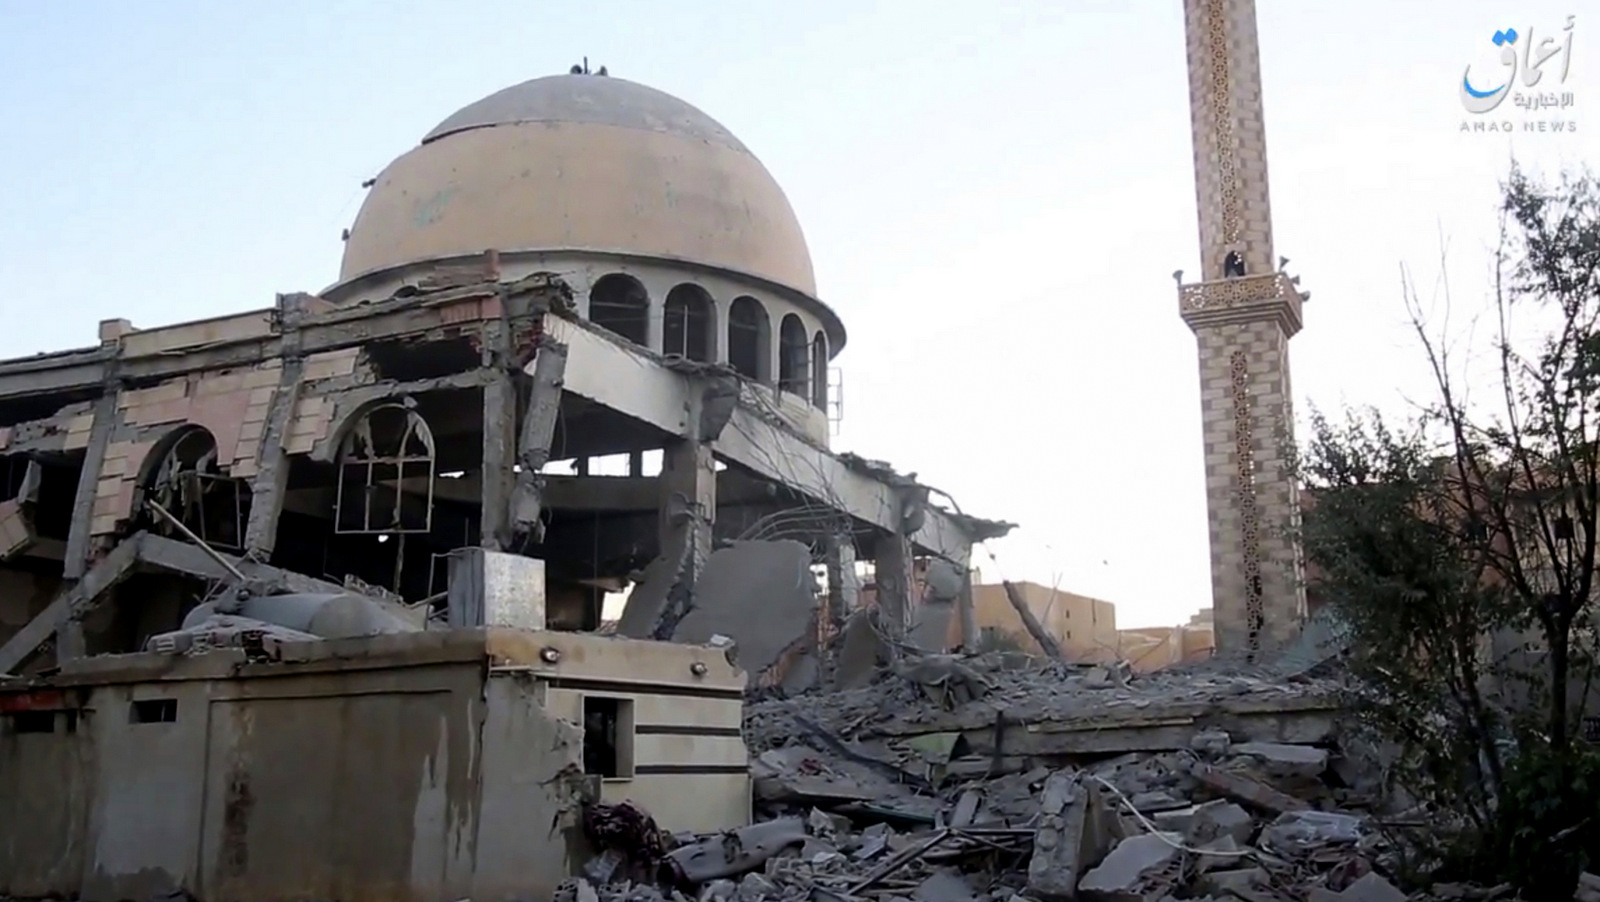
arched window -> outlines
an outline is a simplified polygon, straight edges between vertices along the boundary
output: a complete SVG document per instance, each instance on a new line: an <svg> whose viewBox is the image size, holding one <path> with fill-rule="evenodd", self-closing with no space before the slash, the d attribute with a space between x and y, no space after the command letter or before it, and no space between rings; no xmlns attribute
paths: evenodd
<svg viewBox="0 0 1600 902"><path fill-rule="evenodd" d="M680 356L694 361L711 362L714 346L714 318L711 298L704 288L685 282L673 288L667 295L664 306L663 337L663 355Z"/></svg>
<svg viewBox="0 0 1600 902"><path fill-rule="evenodd" d="M641 346L648 344L649 298L644 286L636 279L625 274L613 273L602 277L591 287L589 318L591 322Z"/></svg>
<svg viewBox="0 0 1600 902"><path fill-rule="evenodd" d="M347 431L341 443L338 459L338 489L335 514L335 533L424 533L430 531L434 489L436 447L426 420L405 402L384 403L360 415Z"/></svg>
<svg viewBox="0 0 1600 902"><path fill-rule="evenodd" d="M828 365L829 359L827 338L824 332L818 330L815 334L811 344L811 403L818 409L826 412L828 399Z"/></svg>
<svg viewBox="0 0 1600 902"><path fill-rule="evenodd" d="M739 373L753 380L767 383L770 379L770 362L771 332L770 321L763 305L753 297L741 296L730 305L728 328L728 363Z"/></svg>
<svg viewBox="0 0 1600 902"><path fill-rule="evenodd" d="M780 328L779 387L783 390L806 398L810 392L808 365L810 350L804 326L797 315L790 313L783 318Z"/></svg>
<svg viewBox="0 0 1600 902"><path fill-rule="evenodd" d="M202 426L188 425L177 429L161 442L146 469L142 481L143 497L157 503L207 544L234 549L242 548L248 491L243 481L229 476L222 470L216 441L212 433ZM181 533L164 517L150 509L148 519L156 533L177 537Z"/></svg>

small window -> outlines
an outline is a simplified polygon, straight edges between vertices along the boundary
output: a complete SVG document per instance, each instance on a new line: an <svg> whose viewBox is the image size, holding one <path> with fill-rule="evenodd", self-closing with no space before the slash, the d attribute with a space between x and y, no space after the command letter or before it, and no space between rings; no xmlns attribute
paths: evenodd
<svg viewBox="0 0 1600 902"><path fill-rule="evenodd" d="M177 722L177 703L175 699L151 699L153 700L134 701L131 706L130 722L135 724L166 723Z"/></svg>
<svg viewBox="0 0 1600 902"><path fill-rule="evenodd" d="M11 714L6 718L10 726L10 732L17 734L30 733L37 734L55 732L55 711L24 711Z"/></svg>
<svg viewBox="0 0 1600 902"><path fill-rule="evenodd" d="M634 721L632 700L612 697L587 697L583 698L583 764L585 773L609 779L628 779L634 775Z"/></svg>

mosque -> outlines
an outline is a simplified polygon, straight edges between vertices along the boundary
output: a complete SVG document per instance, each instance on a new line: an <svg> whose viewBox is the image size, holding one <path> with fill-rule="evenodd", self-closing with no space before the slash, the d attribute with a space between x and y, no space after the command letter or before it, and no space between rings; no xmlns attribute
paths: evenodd
<svg viewBox="0 0 1600 902"><path fill-rule="evenodd" d="M837 680L849 664L864 673L922 633L972 643L971 547L1013 527L973 516L910 473L829 447L842 319L820 299L804 234L780 186L738 138L693 106L639 84L583 68L505 88L450 115L380 173L345 239L339 282L318 293L280 293L271 307L159 327L103 320L92 346L0 362L0 759L0 823L27 825L0 848L0 897L128 899L543 899L593 856L581 824L590 802L634 800L667 832L715 833L750 821L753 773L742 727L749 679L775 669ZM1298 546L1275 526L1294 517L1287 345L1302 323L1299 281L1274 266L1252 0L1185 0L1202 262L1199 282L1178 281L1180 315L1198 336L1218 647L1258 655L1297 633L1305 606ZM600 634L604 597L629 592L615 635ZM875 605L863 606L851 578L870 560Z"/></svg>
<svg viewBox="0 0 1600 902"><path fill-rule="evenodd" d="M151 559L160 539L192 541L259 567L357 588L468 626L481 616L446 612L450 569L472 548L536 562L545 625L595 631L605 596L632 588L621 632L663 639L695 603L697 580L715 548L730 541L794 539L847 584L858 560L874 562L879 601L893 623L910 626L913 568L935 559L965 573L972 543L1007 532L1009 525L965 516L886 464L830 451L830 365L847 341L842 318L820 298L802 229L781 187L745 145L704 112L659 90L578 67L494 92L448 116L379 174L345 239L339 282L317 294L281 294L272 308L161 327L103 321L97 346L0 363L0 502L7 526L0 558L0 673L89 654L139 651L153 635L178 628L194 603L193 572ZM133 535L148 535L139 553L117 551Z"/></svg>

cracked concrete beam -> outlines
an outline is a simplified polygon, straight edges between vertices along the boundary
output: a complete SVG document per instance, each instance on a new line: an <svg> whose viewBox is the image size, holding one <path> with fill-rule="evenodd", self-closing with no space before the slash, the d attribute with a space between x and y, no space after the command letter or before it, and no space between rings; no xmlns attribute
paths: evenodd
<svg viewBox="0 0 1600 902"><path fill-rule="evenodd" d="M207 370L250 366L286 355L284 336L276 327L287 317L297 318L301 336L299 351L306 355L430 333L446 327L461 330L502 321L505 317L522 324L562 301L565 285L557 280L540 283L529 278L502 288L492 283L420 294L318 312L303 303L292 313L272 307L205 322L215 330L234 322L242 324L234 338L163 348L158 353L130 354L114 346L65 352L38 358L0 361L0 399L92 390L104 384L113 371L121 378L143 382ZM159 343L159 332L177 333L196 324L183 322L167 329L138 330L129 336Z"/></svg>
<svg viewBox="0 0 1600 902"><path fill-rule="evenodd" d="M88 567L91 540L93 531L94 506L107 448L119 419L117 406L118 392L115 386L108 385L103 395L94 402L92 424L84 461L76 489L63 567L63 578L74 580L83 577Z"/></svg>
<svg viewBox="0 0 1600 902"><path fill-rule="evenodd" d="M194 545L141 531L122 541L72 586L66 589L45 609L0 648L0 673L9 671L23 663L57 632L84 618L111 589L142 565L206 579L230 580L233 575L208 553ZM340 585L225 554L220 555L253 582L280 586L292 593L317 594L345 594L346 590Z"/></svg>
<svg viewBox="0 0 1600 902"><path fill-rule="evenodd" d="M79 619L93 607L103 595L129 575L138 561L142 544L147 535L140 533L122 542L72 586L60 593L45 609L0 647L0 673L12 671L25 662L69 620Z"/></svg>
<svg viewBox="0 0 1600 902"><path fill-rule="evenodd" d="M489 550L500 551L509 547L511 538L510 513L517 413L517 375L504 368L504 347L509 341L497 324L485 330L485 368L488 378L482 389L482 441L480 495L480 544Z"/></svg>
<svg viewBox="0 0 1600 902"><path fill-rule="evenodd" d="M207 552L192 544L152 534L139 534L143 536L139 546L138 557L142 564L205 579L231 579L231 574ZM237 568L252 581L280 585L290 593L313 594L348 594L347 590L341 585L219 552L220 556Z"/></svg>
<svg viewBox="0 0 1600 902"><path fill-rule="evenodd" d="M719 457L887 531L902 528L903 502L897 490L907 477L895 479L863 472L793 430L770 421L760 410L738 403L712 446ZM618 345L561 318L547 318L547 331L572 348L565 386L569 392L631 414L668 433L684 437L695 437L700 426L693 412L710 376L700 373L675 371L646 352ZM928 504L922 515L925 520L910 538L920 550L955 561L964 560L974 536L963 524L983 525L979 522ZM614 378L619 371L631 374L627 381Z"/></svg>
<svg viewBox="0 0 1600 902"><path fill-rule="evenodd" d="M272 398L260 444L258 469L251 483L252 496L250 514L246 532L246 548L268 557L274 548L290 467L289 457L284 444L303 386L304 359L297 355L285 359L281 372L280 383Z"/></svg>
<svg viewBox="0 0 1600 902"><path fill-rule="evenodd" d="M542 540L543 528L541 513L543 482L542 471L548 460L559 414L568 354L567 346L544 336L540 341L534 363L528 403L517 445L517 460L520 470L516 473L511 506L513 530L518 534L530 536L535 542Z"/></svg>

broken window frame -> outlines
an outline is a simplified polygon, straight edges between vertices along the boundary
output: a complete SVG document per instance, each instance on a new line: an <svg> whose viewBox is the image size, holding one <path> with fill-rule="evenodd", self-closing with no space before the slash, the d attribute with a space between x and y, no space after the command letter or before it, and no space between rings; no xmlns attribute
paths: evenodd
<svg viewBox="0 0 1600 902"><path fill-rule="evenodd" d="M437 448L428 422L415 408L415 403L409 399L376 404L357 415L341 441L337 459L337 480L334 510L334 533L340 535L388 535L425 534L431 532L437 467ZM395 448L396 454L384 455L376 451L370 429L373 417L385 411L399 411L405 418L406 425ZM373 500L377 470L382 467L394 468L394 504L390 526L373 527ZM405 485L409 469L412 476L419 467L425 470L426 482L423 519L420 526L407 527L404 518ZM363 484L361 528L348 528L344 515L346 480L352 471L360 472ZM407 448L414 437L425 447L425 455L407 454ZM364 441L371 452L370 456L358 457L357 443Z"/></svg>
<svg viewBox="0 0 1600 902"><path fill-rule="evenodd" d="M206 427L196 424L179 427L164 443L165 447L153 461L140 483L141 498L158 503L208 546L231 550L243 550L247 528L245 506L250 493L244 480L229 475L223 466L216 437ZM208 525L207 497L218 490L232 496L233 539L212 535ZM156 530L164 534L176 529L158 515L155 519ZM185 499L181 481L193 480L195 499ZM198 440L210 447L200 449L191 465L185 458ZM225 497L212 503L228 503ZM221 515L227 515L227 511L215 511Z"/></svg>

